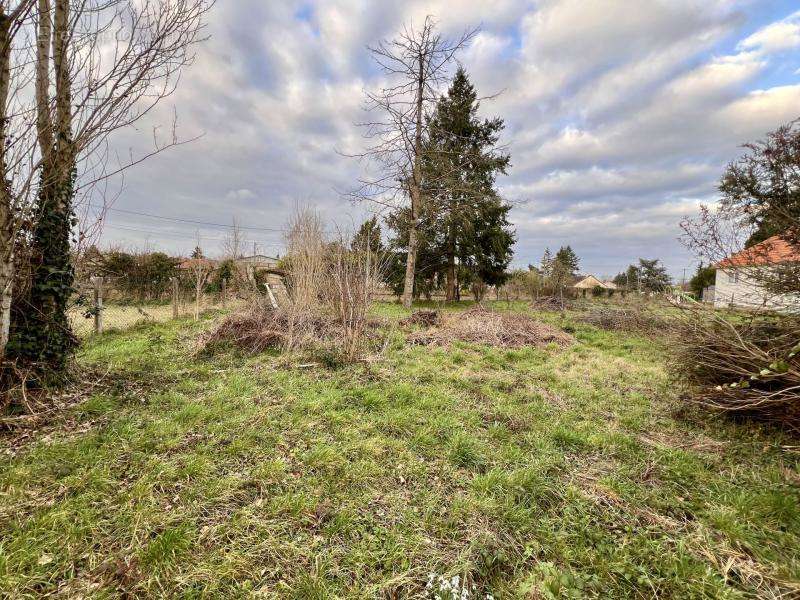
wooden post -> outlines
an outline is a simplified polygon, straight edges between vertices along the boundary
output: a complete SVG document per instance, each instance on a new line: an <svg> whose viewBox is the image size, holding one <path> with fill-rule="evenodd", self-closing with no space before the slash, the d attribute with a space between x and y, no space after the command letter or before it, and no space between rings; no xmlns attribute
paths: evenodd
<svg viewBox="0 0 800 600"><path fill-rule="evenodd" d="M226 308L227 292L227 278L222 278L221 285L221 293L222 299L221 297L222 308L224 309Z"/></svg>
<svg viewBox="0 0 800 600"><path fill-rule="evenodd" d="M178 277L171 277L172 287L172 294L173 314L173 318L177 319L179 315L179 292Z"/></svg>
<svg viewBox="0 0 800 600"><path fill-rule="evenodd" d="M278 309L278 304L276 298L273 293L269 284L270 283L264 283L272 308L276 310Z"/></svg>
<svg viewBox="0 0 800 600"><path fill-rule="evenodd" d="M94 277L92 281L94 285L94 327L95 333L100 334L103 330L103 277Z"/></svg>

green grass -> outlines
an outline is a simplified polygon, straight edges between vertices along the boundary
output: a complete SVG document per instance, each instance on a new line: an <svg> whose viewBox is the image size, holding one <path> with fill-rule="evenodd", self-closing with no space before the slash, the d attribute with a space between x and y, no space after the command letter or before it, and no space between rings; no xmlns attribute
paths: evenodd
<svg viewBox="0 0 800 600"><path fill-rule="evenodd" d="M0 596L33 598L60 591L63 597L209 597L364 598L421 597L430 574L465 577L494 598L765 598L773 591L800 589L800 504L797 444L768 429L716 420L704 426L672 415L678 390L666 378L664 349L650 340L597 330L551 313L541 317L575 331L576 343L567 348L505 350L457 343L450 350L392 345L382 361L334 369L294 369L285 357L195 356L196 337L211 321L152 324L91 339L78 358L81 364L110 370L102 387L55 424L0 460ZM391 320L407 314L396 305L384 304L375 313Z"/></svg>

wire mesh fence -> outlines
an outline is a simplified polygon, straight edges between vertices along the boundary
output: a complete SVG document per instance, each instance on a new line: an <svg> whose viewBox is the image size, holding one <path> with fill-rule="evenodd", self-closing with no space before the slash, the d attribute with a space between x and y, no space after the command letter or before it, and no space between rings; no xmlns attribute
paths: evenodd
<svg viewBox="0 0 800 600"><path fill-rule="evenodd" d="M234 308L243 305L245 301L234 293L229 293L225 286L215 291L205 291L201 293L198 301L195 290L189 288L175 277L163 292L155 294L133 294L117 280L110 278L92 278L91 281L83 282L77 286L78 290L69 314L73 331L80 338L109 331L128 329L145 322L163 322L202 313L209 310Z"/></svg>

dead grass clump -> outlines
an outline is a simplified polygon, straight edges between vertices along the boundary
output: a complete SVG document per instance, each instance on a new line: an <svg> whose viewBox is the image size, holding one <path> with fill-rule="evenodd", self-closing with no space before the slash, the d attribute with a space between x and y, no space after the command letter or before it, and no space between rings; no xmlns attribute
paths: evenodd
<svg viewBox="0 0 800 600"><path fill-rule="evenodd" d="M678 316L670 320L671 347L674 353L673 372L692 385L693 391L688 398L690 402L715 409L742 414L762 420L779 422L800 432L800 317L793 315L761 314L727 314L704 308L684 308Z"/></svg>
<svg viewBox="0 0 800 600"><path fill-rule="evenodd" d="M501 348L543 347L548 344L569 345L574 339L568 334L522 314L490 311L480 308L476 308L463 312L440 315L438 324L427 329L412 332L407 338L410 343L420 345L446 346L456 340L460 341L483 344Z"/></svg>
<svg viewBox="0 0 800 600"><path fill-rule="evenodd" d="M641 307L627 307L593 306L583 315L579 317L580 321L605 330L644 333L650 333L664 330L665 322L663 318L653 312Z"/></svg>

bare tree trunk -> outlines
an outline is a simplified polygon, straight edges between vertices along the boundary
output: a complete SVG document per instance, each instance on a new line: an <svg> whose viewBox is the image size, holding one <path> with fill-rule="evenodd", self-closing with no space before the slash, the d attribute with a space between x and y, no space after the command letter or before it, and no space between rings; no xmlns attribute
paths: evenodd
<svg viewBox="0 0 800 600"><path fill-rule="evenodd" d="M418 247L418 227L422 201L421 186L421 168L423 113L423 107L425 84L426 55L421 51L418 56L418 69L415 108L415 137L413 153L413 174L410 185L411 205L411 219L409 225L409 243L403 297L403 306L411 309L412 301L416 259Z"/></svg>
<svg viewBox="0 0 800 600"><path fill-rule="evenodd" d="M455 245L455 226L451 219L448 228L448 260L446 276L446 301L453 301L457 300L456 291L457 286L456 281Z"/></svg>
<svg viewBox="0 0 800 600"><path fill-rule="evenodd" d="M9 338L11 307L14 272L14 221L11 190L7 175L6 152L8 133L8 124L7 105L10 83L10 59L11 51L10 28L10 19L5 13L4 5L0 2L0 112L0 183L0 360L4 357Z"/></svg>
<svg viewBox="0 0 800 600"><path fill-rule="evenodd" d="M196 280L195 299L194 318L195 322L199 320L200 309L201 295L202 282L200 278L202 276L198 274Z"/></svg>
<svg viewBox="0 0 800 600"><path fill-rule="evenodd" d="M415 265L418 246L418 239L416 219L412 217L412 224L409 228L409 238L407 259L402 303L405 308L411 308L413 297L413 291L415 275Z"/></svg>
<svg viewBox="0 0 800 600"><path fill-rule="evenodd" d="M6 163L5 152L7 136L7 103L10 80L10 59L11 47L9 35L10 22L5 13L4 7L0 4L0 109L2 113L0 119L0 195L0 359L4 356L9 334L11 300L13 280L13 224L11 201L11 197L6 174Z"/></svg>
<svg viewBox="0 0 800 600"><path fill-rule="evenodd" d="M67 46L71 34L69 30L70 10L69 5L71 0L56 0L54 21L53 53L56 89L56 156L59 184L61 188L59 208L68 218L72 208L71 204L73 195L71 186L67 187L76 166L76 160L72 135L72 95L70 74L67 56Z"/></svg>

